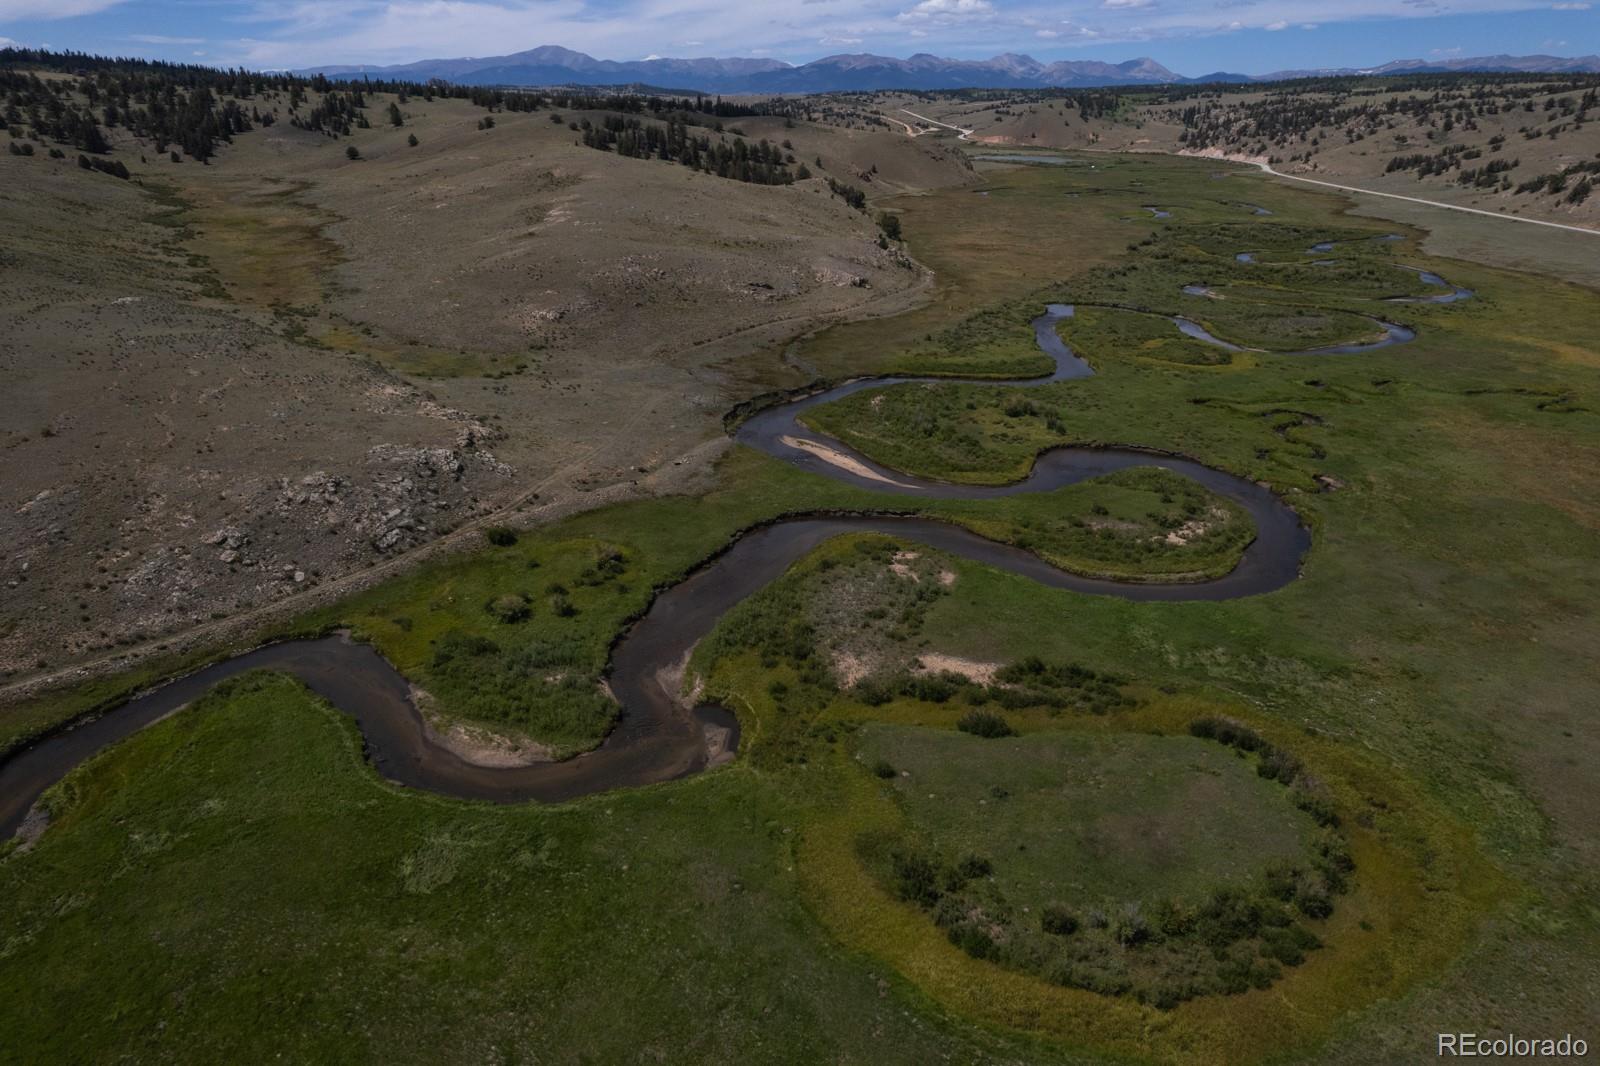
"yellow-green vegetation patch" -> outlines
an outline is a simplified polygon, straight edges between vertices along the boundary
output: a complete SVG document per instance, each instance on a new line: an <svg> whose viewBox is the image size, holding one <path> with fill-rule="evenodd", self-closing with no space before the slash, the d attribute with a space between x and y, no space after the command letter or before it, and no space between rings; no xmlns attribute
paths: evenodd
<svg viewBox="0 0 1600 1066"><path fill-rule="evenodd" d="M888 677L905 675L916 665L918 652L927 645L920 632L929 604L949 593L949 583L940 577L952 572L942 554L905 547L882 535L837 537L789 569L782 577L731 609L692 653L691 673L711 679L713 691L725 688L713 674L720 663L753 656L761 669L776 672L765 692L781 710L765 742L747 743L744 750L759 761L793 758L788 730L809 724L809 717L832 700L841 689Z"/></svg>
<svg viewBox="0 0 1600 1066"><path fill-rule="evenodd" d="M708 680L710 691L738 700L749 695L727 681L726 669L745 669L752 663L771 675L762 695L771 700L776 713L764 725L766 734L746 741L744 753L761 765L794 760L814 719L842 695L874 708L904 696L953 707L1041 708L1050 716L1067 711L1105 713L1130 703L1124 679L1065 664L1047 664L1036 658L1008 664L956 662L922 632L931 608L957 591L959 564L950 556L880 534L837 537L790 568L783 576L730 610L693 653L690 673Z"/></svg>
<svg viewBox="0 0 1600 1066"><path fill-rule="evenodd" d="M857 844L863 861L896 897L918 905L968 955L1064 985L1137 998L1166 1008L1199 995L1236 993L1268 985L1322 944L1315 932L1352 876L1348 846L1328 815L1324 826L1293 800L1315 796L1317 787L1290 770L1292 756L1274 751L1258 761L1235 758L1235 748L1190 736L1039 734L975 737L972 715L956 731L868 725L862 732L858 756L887 787L906 814L901 832L864 834Z"/></svg>
<svg viewBox="0 0 1600 1066"><path fill-rule="evenodd" d="M929 347L929 339L979 309L1028 295L1043 285L1119 259L1130 228L1119 217L1136 208L1145 194L1134 188L1119 189L1117 195L1078 200L1063 208L1063 171L1074 171L1071 184L1100 179L1078 174L1077 167L1020 167L986 173L982 190L967 186L931 190L884 201L899 214L911 254L935 272L935 297L909 312L832 326L801 341L798 356L830 378L881 372L891 364L900 373L911 368L900 355L904 349ZM1193 163L1150 159L1140 165L1182 181ZM1026 352L1021 344L1004 346L1004 357L1020 361ZM938 362L930 357L916 372L939 373ZM966 362L965 352L950 351L951 362Z"/></svg>
<svg viewBox="0 0 1600 1066"><path fill-rule="evenodd" d="M1252 303L1241 300L1209 301L1192 316L1210 332L1221 339L1244 347L1285 352L1375 341L1384 335L1384 329L1370 318L1348 311L1317 306L1306 302Z"/></svg>
<svg viewBox="0 0 1600 1066"><path fill-rule="evenodd" d="M193 252L202 256L220 280L220 294L243 303L274 307L308 307L322 304L332 269L344 259L339 245L325 235L323 229L337 218L299 198L306 188L304 183L234 176L222 177L210 172L201 179L183 181L177 193L191 204L182 218L195 230L188 244Z"/></svg>
<svg viewBox="0 0 1600 1066"><path fill-rule="evenodd" d="M1250 252L1258 262L1271 261L1286 264L1297 264L1311 257L1349 254L1353 251L1382 251L1387 242L1375 239L1389 236L1389 231L1344 225L1316 226L1286 222L1275 218L1271 220L1184 225L1173 231L1172 240L1186 254L1232 259L1240 252ZM1311 249L1332 242L1333 248Z"/></svg>
<svg viewBox="0 0 1600 1066"><path fill-rule="evenodd" d="M1049 835L1072 833L1073 810L1089 819L1148 810L1149 798L1130 795L1154 783L1128 768L1126 789L1093 805L1090 784L1069 779L1077 760L1024 759L1008 773L1019 786L980 771L977 786L1007 790L1005 798L980 794L933 765L932 752L958 758L959 745L1013 745L1019 752L1042 731L1092 736L1103 743L1054 751L1113 751L1132 734L1151 734L1128 749L1174 757L1194 720L1238 710L1174 697L1108 716L1009 715L1024 736L1019 741L952 738L914 751L916 731L868 727L863 743L920 766L903 779L888 756L837 775L832 809L809 826L799 849L800 871L819 914L845 942L887 962L946 1008L1004 1027L1034 1032L1099 1054L1178 1063L1245 1063L1321 1040L1341 1017L1432 976L1456 952L1505 884L1462 826L1443 814L1407 781L1335 742L1248 720L1248 726L1277 751L1292 751L1319 784L1347 844L1338 863L1355 871L1329 916L1291 919L1323 946L1314 948L1304 934L1273 933L1277 943L1255 940L1259 970L1243 973L1246 990L1154 1004L1123 993L1137 987L1135 978L1094 991L1073 985L1090 970L1055 970L1053 980L1001 964L963 930L953 937L895 887L892 855L887 868L874 861L872 842L946 835L982 843L981 822L1028 787L1052 804L1061 795L1075 800L1056 827L1032 813L1018 819L1018 843L1068 850ZM1007 890L1018 907L1067 893L1074 878L1088 887L1096 868L1093 854L1042 883L1023 859L1011 867L1005 832L993 832L985 851L953 858L987 860L964 871ZM1211 872L1227 885L1227 862L1247 856L1238 873L1254 865L1266 889L1275 860L1271 827L1251 824L1218 831L1236 834L1233 858L1213 854ZM1271 802L1258 791L1282 786L1253 780L1253 760L1218 747L1192 749L1194 766L1218 768L1232 759L1236 773L1219 779L1241 788L1237 803ZM1139 928L1126 908L1106 915L1104 967L1144 948L1118 942ZM1297 863L1314 866L1326 839L1299 822L1279 797L1282 840L1305 843ZM911 726L950 725L947 708L909 702L871 712ZM1081 914L1069 904L1053 915L1052 928L1063 929L1069 916L1080 923L1071 934L1045 933L1041 919L1040 936L1071 938L1084 932ZM1262 950L1300 960L1268 980ZM1223 839L1186 826L1195 849L1221 851ZM840 728L864 715L859 708L839 706ZM1191 770L1183 769L1159 787L1179 790ZM977 918L970 908L954 916L953 928ZM1256 828L1267 830L1265 845L1248 843ZM911 798L930 774L940 782ZM1162 888L1183 885L1188 874L1176 874ZM1204 820L1204 806L1186 816ZM1161 907L1158 922L1176 913Z"/></svg>
<svg viewBox="0 0 1600 1066"><path fill-rule="evenodd" d="M512 355L466 350L450 350L419 343L407 343L383 338L369 327L329 326L315 331L315 342L326 346L349 351L371 358L399 372L419 378L443 378L480 376L498 379L527 371L533 361L530 355Z"/></svg>
<svg viewBox="0 0 1600 1066"><path fill-rule="evenodd" d="M1039 450L1069 439L1062 396L1052 385L1027 390L961 385L904 385L865 390L804 412L800 420L809 427L838 438L892 468L956 482L987 483L1020 480L1028 473Z"/></svg>
<svg viewBox="0 0 1600 1066"><path fill-rule="evenodd" d="M999 501L953 501L944 508L956 521L985 536L1031 550L1057 566L1075 573L1133 581L1197 580L1220 576L1232 570L1256 534L1250 518L1238 505L1181 476L1156 468L1136 468L1118 472L1049 493L1020 494Z"/></svg>
<svg viewBox="0 0 1600 1066"><path fill-rule="evenodd" d="M1054 368L1053 360L1040 351L1030 331L1015 329L1016 322L1030 320L1044 310L1039 302L1029 297L983 310L953 325L928 335L895 356L884 368L884 372L928 376L1019 378L1049 375Z"/></svg>
<svg viewBox="0 0 1600 1066"><path fill-rule="evenodd" d="M401 579L368 595L342 616L432 697L428 708L449 719L465 719L536 741L560 756L591 748L603 738L615 721L617 706L599 688L611 641L621 621L642 609L651 591L624 547L594 538L520 538L512 530L490 529L491 545L477 556L455 560L428 572L426 578Z"/></svg>
<svg viewBox="0 0 1600 1066"><path fill-rule="evenodd" d="M1085 306L1077 308L1074 317L1057 325L1058 330L1077 355L1096 365L1106 360L1131 357L1195 366L1224 366L1234 361L1236 354L1218 345L1208 344L1184 335L1168 317L1118 309Z"/></svg>

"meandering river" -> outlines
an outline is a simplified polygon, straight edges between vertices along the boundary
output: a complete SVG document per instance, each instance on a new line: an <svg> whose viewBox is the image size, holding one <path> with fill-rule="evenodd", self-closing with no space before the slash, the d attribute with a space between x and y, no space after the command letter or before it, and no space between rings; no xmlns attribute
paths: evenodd
<svg viewBox="0 0 1600 1066"><path fill-rule="evenodd" d="M958 485L918 478L884 466L801 423L804 411L865 389L897 384L947 382L952 378L887 377L852 381L761 410L734 430L737 441L817 474L888 495L948 499L982 499L1052 490L1122 469L1154 466L1186 477L1240 505L1249 515L1257 533L1234 569L1220 578L1190 583L1131 583L1085 577L1060 570L1031 553L983 538L956 525L931 519L864 515L791 517L744 532L726 550L659 595L613 648L608 681L622 708L617 727L596 750L563 762L507 767L478 766L455 753L428 729L411 698L409 684L375 649L340 636L278 643L241 654L155 688L106 713L42 738L0 762L0 840L14 833L43 791L91 755L189 704L223 679L260 667L290 673L357 722L377 772L401 785L467 798L504 802L564 800L606 790L670 780L702 770L738 747L738 720L722 707L689 705L678 696L678 681L689 653L727 611L774 580L795 562L833 536L876 531L1001 569L1054 588L1141 601L1220 600L1271 592L1295 580L1311 537L1292 509L1264 486L1182 457L1132 449L1064 447L1043 452L1026 479L1002 486ZM1051 304L1032 322L1036 344L1055 364L1047 376L981 384L1020 387L1088 377L1095 371L1062 340L1056 326L1075 312L1071 305ZM1372 319L1386 331L1380 340L1279 355L1349 354L1409 341L1415 334L1404 326ZM1198 340L1238 350L1189 319L1173 316L1176 327ZM1472 295L1454 288L1449 295L1409 299L1452 300ZM1424 283L1449 287L1439 276L1418 270Z"/></svg>

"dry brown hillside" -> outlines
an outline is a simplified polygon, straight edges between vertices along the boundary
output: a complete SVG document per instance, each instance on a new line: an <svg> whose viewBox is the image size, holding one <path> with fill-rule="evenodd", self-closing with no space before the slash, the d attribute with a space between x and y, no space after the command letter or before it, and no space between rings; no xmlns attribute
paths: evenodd
<svg viewBox="0 0 1600 1066"><path fill-rule="evenodd" d="M1292 82L1243 93L1201 90L1119 92L1086 108L1087 93L954 94L931 99L905 94L874 94L861 110L918 125L907 110L972 131L966 140L979 145L1177 152L1203 150L1235 158L1269 161L1279 171L1507 214L1591 226L1600 225L1600 196L1587 193L1600 179L1600 105L1594 76L1530 81L1459 79L1394 87L1379 79L1322 83L1336 89Z"/></svg>
<svg viewBox="0 0 1600 1066"><path fill-rule="evenodd" d="M524 521L633 490L648 473L688 471L673 462L721 433L720 417L731 404L794 373L753 354L826 321L896 310L922 298L927 273L893 246L881 247L873 218L830 194L825 178L871 174L886 189L972 180L958 152L893 138L868 145L847 132L801 124L782 131L808 159L825 159L815 179L763 187L583 147L569 125L583 114L501 113L484 129L485 110L462 100L407 100L400 129L379 120L392 98L371 94L373 125L338 140L282 122L238 136L210 165L170 158L116 130L112 156L131 170L127 182L45 154L0 154L0 365L7 387L0 428L5 474L0 536L8 546L0 613L0 673L13 675L212 624L358 575L518 500ZM285 110L282 98L252 104Z"/></svg>

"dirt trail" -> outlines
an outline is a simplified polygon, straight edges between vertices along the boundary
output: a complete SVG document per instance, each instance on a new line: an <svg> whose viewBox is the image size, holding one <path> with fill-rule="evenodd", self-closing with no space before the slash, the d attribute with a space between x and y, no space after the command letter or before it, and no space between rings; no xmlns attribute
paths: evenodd
<svg viewBox="0 0 1600 1066"><path fill-rule="evenodd" d="M975 129L964 128L937 120L912 112L907 109L901 108L902 112L924 122L958 132L958 140L969 140Z"/></svg>
<svg viewBox="0 0 1600 1066"><path fill-rule="evenodd" d="M1276 170L1266 160L1256 157L1225 153L1215 149L1186 150L1175 153L1182 156L1214 159L1251 165L1273 176L1343 191L1409 202L1449 210L1598 236L1600 231L1586 227L1537 219L1527 218L1405 195L1374 190L1291 174Z"/></svg>

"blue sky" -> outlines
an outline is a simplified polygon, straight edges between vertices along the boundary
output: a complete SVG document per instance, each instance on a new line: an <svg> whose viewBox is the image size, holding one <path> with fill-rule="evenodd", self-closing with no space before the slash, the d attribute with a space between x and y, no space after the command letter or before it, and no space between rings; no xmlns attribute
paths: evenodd
<svg viewBox="0 0 1600 1066"><path fill-rule="evenodd" d="M919 51L973 59L1009 51L1050 58L1120 60L1146 54L1187 76L1221 69L1251 73L1306 66L1364 66L1398 58L1541 53L1576 55L1600 52L1600 0L1215 0L554 0L0 0L0 42L263 68L294 68L338 62L393 63L425 58L504 54L543 44L559 44L613 60L665 56L770 56L798 63L832 53L869 51L904 56Z"/></svg>

